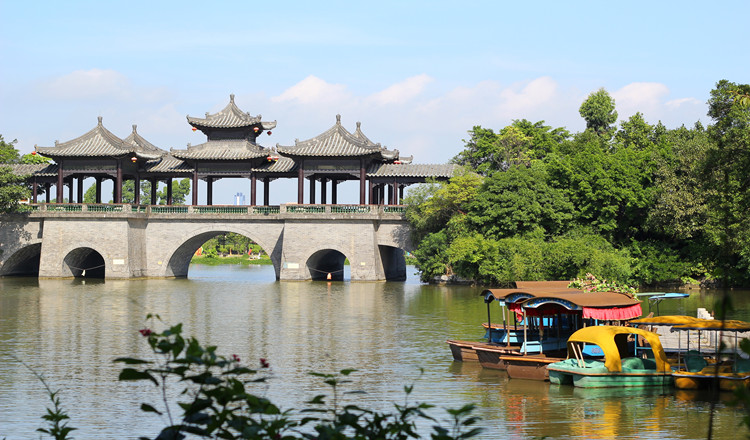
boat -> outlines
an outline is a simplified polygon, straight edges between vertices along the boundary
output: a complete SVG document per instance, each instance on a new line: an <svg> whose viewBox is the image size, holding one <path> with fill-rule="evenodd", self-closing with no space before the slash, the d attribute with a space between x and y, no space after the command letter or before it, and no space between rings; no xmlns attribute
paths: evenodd
<svg viewBox="0 0 750 440"><path fill-rule="evenodd" d="M659 336L655 333L633 327L619 326L593 326L577 330L568 340L568 359L547 365L550 383L588 388L627 387L671 386L673 380L671 367L662 348ZM651 356L641 357L633 357L636 335L644 338L651 348ZM587 356L585 346L594 346L600 350L601 356Z"/></svg>
<svg viewBox="0 0 750 440"><path fill-rule="evenodd" d="M672 330L678 332L693 331L718 333L718 338L713 352L697 350L688 350L677 370L673 372L675 387L681 390L690 390L716 388L726 391L731 391L741 386L750 386L750 359L746 359L740 356L739 349L739 332L750 332L750 323L736 320L699 320L688 324L674 325ZM734 339L734 347L730 349L723 337L723 333L733 333Z"/></svg>
<svg viewBox="0 0 750 440"><path fill-rule="evenodd" d="M469 361L478 361L476 348L489 349L497 349L503 353L514 353L521 349L523 341L519 339L519 335L530 333L523 322L519 323L509 324L509 313L506 321L506 310L502 308L503 324L492 324L490 305L497 298L488 292L504 292L510 293L523 292L527 293L536 291L543 292L567 289L570 281L515 281L514 287L506 289L496 289L486 290L481 293L487 308L488 322L482 324L484 331L484 337L482 341L471 341L450 339L446 341L450 348L454 361L464 362ZM499 304L504 307L504 302Z"/></svg>
<svg viewBox="0 0 750 440"><path fill-rule="evenodd" d="M495 340L490 344L477 344L472 347L481 365L485 368L506 370L510 378L545 380L549 377L546 365L566 359L567 353L566 343L573 332L588 325L596 325L606 322L619 322L641 316L642 310L639 301L626 294L615 292L592 292L563 287L559 282L546 288L537 286L523 289L490 289L483 292L486 304L496 301L501 305L503 312L504 331L500 340ZM508 324L512 317L514 324Z"/></svg>

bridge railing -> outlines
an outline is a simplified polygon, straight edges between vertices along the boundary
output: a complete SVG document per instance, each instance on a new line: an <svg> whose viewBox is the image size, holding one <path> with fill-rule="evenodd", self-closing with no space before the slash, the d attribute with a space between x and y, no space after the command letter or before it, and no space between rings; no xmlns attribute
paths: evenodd
<svg viewBox="0 0 750 440"><path fill-rule="evenodd" d="M388 214L404 214L406 207L402 205L332 205L310 204L288 204L264 206L210 205L193 206L187 205L145 205L123 204L69 204L44 203L27 205L27 211L36 212L81 213L87 212L98 213L134 213L157 214L220 214L253 215L302 214L324 214L328 215L345 214L371 214L375 215Z"/></svg>

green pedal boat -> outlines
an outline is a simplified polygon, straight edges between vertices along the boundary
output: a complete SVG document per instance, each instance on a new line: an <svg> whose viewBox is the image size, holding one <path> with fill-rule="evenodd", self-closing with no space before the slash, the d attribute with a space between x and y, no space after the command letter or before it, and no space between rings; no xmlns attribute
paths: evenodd
<svg viewBox="0 0 750 440"><path fill-rule="evenodd" d="M593 326L578 330L567 340L568 359L547 365L549 379L552 384L568 385L589 388L671 386L673 382L672 372L658 335L655 333L631 327L615 326ZM645 357L636 357L631 355L635 350L639 337L652 348Z"/></svg>

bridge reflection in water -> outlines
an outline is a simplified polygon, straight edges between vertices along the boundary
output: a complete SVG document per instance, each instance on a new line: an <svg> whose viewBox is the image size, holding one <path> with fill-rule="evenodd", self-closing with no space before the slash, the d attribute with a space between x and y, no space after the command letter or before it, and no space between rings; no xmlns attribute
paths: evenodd
<svg viewBox="0 0 750 440"><path fill-rule="evenodd" d="M28 212L0 217L0 235L2 250L0 257L0 276L25 275L43 278L94 277L113 279L151 277L187 277L191 257L204 242L217 235L231 232L246 236L262 247L270 257L278 280L343 279L343 267L347 258L351 266L350 275L352 281L404 280L406 276L404 252L412 250L409 227L404 215L405 207L395 205L307 205L289 204L273 206L182 206L112 204L28 204Z"/></svg>

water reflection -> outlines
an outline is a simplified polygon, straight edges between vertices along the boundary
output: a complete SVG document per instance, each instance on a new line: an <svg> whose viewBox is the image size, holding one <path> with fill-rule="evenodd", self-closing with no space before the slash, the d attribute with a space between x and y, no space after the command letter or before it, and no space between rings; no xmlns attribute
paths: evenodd
<svg viewBox="0 0 750 440"><path fill-rule="evenodd" d="M137 409L142 401L158 402L153 386L117 383L118 366L110 362L115 356L148 356L138 330L149 324L144 321L145 313L156 312L168 323L183 322L187 333L207 343L219 345L221 353L238 355L253 366L260 357L270 360L273 379L259 391L286 408L294 407L326 389L308 371L331 372L344 368L357 368L352 387L368 393L356 396L357 402L388 410L392 401L403 401L403 385L415 383L414 399L442 406L456 407L475 402L486 429L483 438L686 438L705 438L709 407L705 397L659 390L583 390L532 381L510 380L503 371L482 369L478 364L452 362L445 338L476 339L483 337L478 324L486 320L486 310L476 287L420 286L413 277L405 283L275 282L271 267L226 266L222 267L192 267L189 279L132 281L0 279L0 438L32 438L48 400L39 382L19 363L9 360L10 354L23 359L47 377L54 388L62 388L65 407L70 410L78 438L131 438L137 435L153 435L162 425L157 418L141 414ZM743 414L721 402L716 417L716 438L733 438L747 433L736 428ZM695 308L710 306L717 293L695 293L686 299L659 305L662 313L694 314ZM736 317L748 313L742 298L738 297Z"/></svg>

